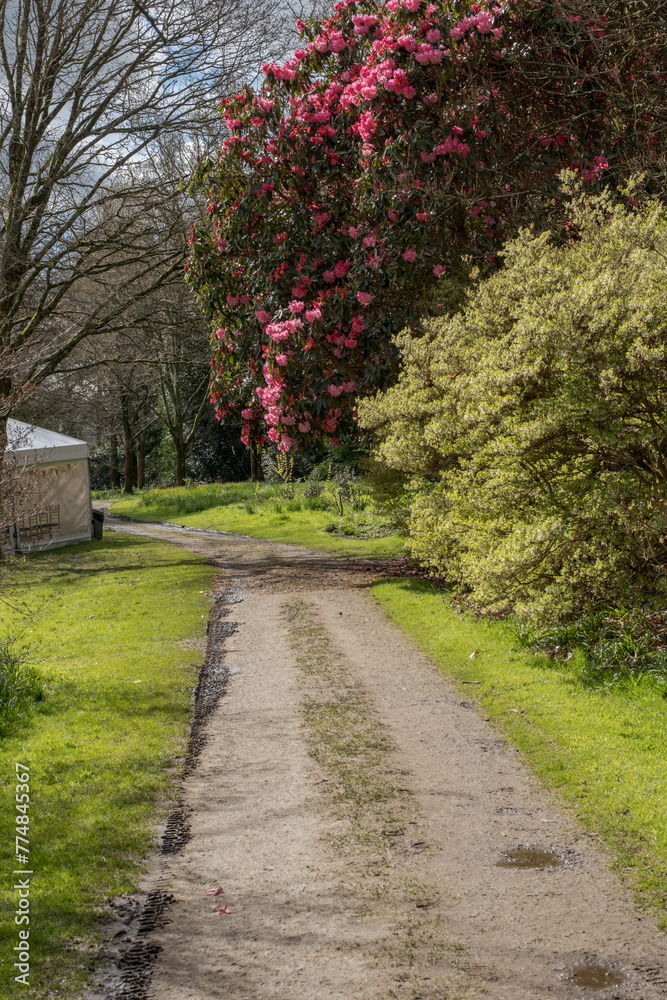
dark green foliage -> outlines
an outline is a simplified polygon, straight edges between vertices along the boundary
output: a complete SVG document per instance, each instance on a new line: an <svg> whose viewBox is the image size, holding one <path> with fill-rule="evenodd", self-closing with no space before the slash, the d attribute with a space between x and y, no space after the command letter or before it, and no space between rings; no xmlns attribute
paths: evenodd
<svg viewBox="0 0 667 1000"><path fill-rule="evenodd" d="M667 684L667 611L644 611L637 609L600 611L567 623L558 624L548 628L537 629L523 624L507 626L519 646L542 651L554 659L569 659L577 649L583 653L586 679L592 684L618 682L632 675L644 674L652 676Z"/></svg>
<svg viewBox="0 0 667 1000"><path fill-rule="evenodd" d="M363 478L370 490L374 507L387 521L400 531L406 531L414 493L409 488L409 478L407 474L371 457L367 457L360 462Z"/></svg>
<svg viewBox="0 0 667 1000"><path fill-rule="evenodd" d="M28 717L34 705L43 698L44 684L37 670L27 662L29 651L18 636L0 635L0 734L5 734Z"/></svg>

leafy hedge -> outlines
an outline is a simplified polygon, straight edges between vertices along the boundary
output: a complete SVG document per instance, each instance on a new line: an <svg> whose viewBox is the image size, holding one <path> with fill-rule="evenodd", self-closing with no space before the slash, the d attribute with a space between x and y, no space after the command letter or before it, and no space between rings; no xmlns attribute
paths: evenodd
<svg viewBox="0 0 667 1000"><path fill-rule="evenodd" d="M419 479L419 491L410 515L411 553L429 568L464 585L476 606L502 614L512 610L527 622L565 622L607 607L659 608L665 605L667 542L667 214L657 201L629 210L604 197L592 200L577 195L572 202L571 241L566 247L552 245L549 232L536 237L525 231L505 249L505 268L477 286L462 314L429 322L422 338L405 333L398 339L404 368L397 386L359 406L362 426L376 430L379 459Z"/></svg>

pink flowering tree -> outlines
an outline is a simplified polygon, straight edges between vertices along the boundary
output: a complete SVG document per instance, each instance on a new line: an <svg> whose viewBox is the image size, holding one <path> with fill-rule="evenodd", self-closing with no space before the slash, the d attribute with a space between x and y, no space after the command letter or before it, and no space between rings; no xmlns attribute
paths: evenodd
<svg viewBox="0 0 667 1000"><path fill-rule="evenodd" d="M461 265L494 268L503 241L521 225L552 226L560 207L559 172L569 166L593 189L618 177L638 147L651 157L650 116L616 114L617 72L601 73L605 45L613 49L615 36L604 18L589 20L543 3L429 3L424 0L341 0L329 20L298 23L304 43L285 64L264 66L265 82L258 92L247 87L221 104L229 134L220 152L200 164L193 184L208 195L207 217L191 235L192 253L186 271L213 326L211 394L219 416L241 416L245 443L275 442L283 452L320 438L335 444L354 432L355 398L389 385L398 376L394 335L407 324L416 324L441 280ZM646 85L646 69L638 53L625 73L636 93Z"/></svg>

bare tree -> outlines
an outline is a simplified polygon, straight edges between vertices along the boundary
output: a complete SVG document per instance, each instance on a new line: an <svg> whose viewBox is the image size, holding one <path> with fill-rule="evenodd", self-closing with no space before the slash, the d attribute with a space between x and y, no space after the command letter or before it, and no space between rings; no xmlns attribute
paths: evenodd
<svg viewBox="0 0 667 1000"><path fill-rule="evenodd" d="M6 421L19 399L57 371L73 350L86 339L122 324L127 308L173 276L182 264L183 240L165 241L154 225L178 190L184 158L175 156L165 169L164 148L171 142L194 153L197 145L218 140L221 124L216 109L221 95L236 81L253 76L260 57L284 46L285 24L277 0L156 0L146 7L138 0L0 0L0 479L6 442Z"/></svg>

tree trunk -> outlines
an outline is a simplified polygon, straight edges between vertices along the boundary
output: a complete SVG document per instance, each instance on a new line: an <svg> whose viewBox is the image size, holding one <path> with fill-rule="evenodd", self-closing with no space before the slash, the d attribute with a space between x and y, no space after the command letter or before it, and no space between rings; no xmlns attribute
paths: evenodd
<svg viewBox="0 0 667 1000"><path fill-rule="evenodd" d="M181 440L174 439L175 457L175 485L180 486L184 485L186 466L186 450L185 443Z"/></svg>
<svg viewBox="0 0 667 1000"><path fill-rule="evenodd" d="M136 449L137 473L137 486L140 490L145 488L145 453L146 439L145 428L139 434L137 438Z"/></svg>
<svg viewBox="0 0 667 1000"><path fill-rule="evenodd" d="M5 451L7 444L7 416L0 414L0 563L3 559L3 551L2 544L4 540L4 531L9 528L9 518L7 515L7 502L8 498L5 494L7 487L7 479L5 467ZM0 383L0 391L2 391L2 387Z"/></svg>
<svg viewBox="0 0 667 1000"><path fill-rule="evenodd" d="M134 475L134 455L132 427L132 422L130 418L129 403L128 396L124 393L121 397L121 412L123 431L125 459L124 464L124 493L129 494L133 493Z"/></svg>
<svg viewBox="0 0 667 1000"><path fill-rule="evenodd" d="M259 482L264 480L264 476L259 449L256 443L252 442L249 447L250 451L251 479L252 482Z"/></svg>
<svg viewBox="0 0 667 1000"><path fill-rule="evenodd" d="M119 481L118 446L118 439L116 434L112 434L110 437L110 458L111 488L114 490L118 490L120 485Z"/></svg>

